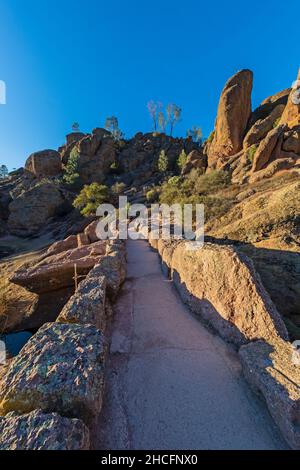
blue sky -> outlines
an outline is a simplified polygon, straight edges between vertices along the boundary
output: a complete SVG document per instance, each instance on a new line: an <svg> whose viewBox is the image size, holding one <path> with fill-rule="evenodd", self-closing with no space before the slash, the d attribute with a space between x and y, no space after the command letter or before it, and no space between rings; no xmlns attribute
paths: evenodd
<svg viewBox="0 0 300 470"><path fill-rule="evenodd" d="M193 125L201 126L205 136L212 130L219 96L226 80L240 68L251 68L254 73L253 105L255 106L267 96L291 85L296 76L299 65L299 46L297 14L298 2L292 0L285 4L276 0L244 2L240 1L150 0L105 1L101 0L0 0L0 80L5 80L7 87L7 105L0 105L0 164L5 163L10 168L22 166L29 153L46 148L56 148L61 145L73 122L78 121L84 132L103 125L107 115L118 115L120 126L128 138L139 130L146 132L152 128L145 104L151 99L176 103L183 108L182 120L175 131L179 135L185 135L186 129Z"/></svg>

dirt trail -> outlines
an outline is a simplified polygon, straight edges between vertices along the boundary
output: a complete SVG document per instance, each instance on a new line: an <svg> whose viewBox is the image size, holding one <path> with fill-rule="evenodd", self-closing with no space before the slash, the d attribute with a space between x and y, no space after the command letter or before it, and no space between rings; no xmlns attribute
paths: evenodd
<svg viewBox="0 0 300 470"><path fill-rule="evenodd" d="M99 421L96 449L105 449L281 449L286 447L265 407L249 389L242 376L240 365L234 350L204 327L183 305L172 283L163 276L157 254L152 251L145 241L128 241L128 278L115 308L115 317L112 329L112 340L108 371L108 383L103 413Z"/></svg>

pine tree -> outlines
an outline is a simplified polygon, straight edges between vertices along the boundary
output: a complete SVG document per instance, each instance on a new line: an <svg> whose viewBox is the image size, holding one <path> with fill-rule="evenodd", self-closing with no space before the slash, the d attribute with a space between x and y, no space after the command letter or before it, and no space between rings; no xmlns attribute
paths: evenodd
<svg viewBox="0 0 300 470"><path fill-rule="evenodd" d="M162 150L159 156L158 163L158 170L163 173L167 171L168 167L168 158L166 154L165 150Z"/></svg>

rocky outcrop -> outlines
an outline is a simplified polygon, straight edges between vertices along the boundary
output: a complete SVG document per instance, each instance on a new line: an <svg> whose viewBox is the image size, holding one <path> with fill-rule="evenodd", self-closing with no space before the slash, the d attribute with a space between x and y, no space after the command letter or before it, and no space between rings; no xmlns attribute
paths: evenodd
<svg viewBox="0 0 300 470"><path fill-rule="evenodd" d="M275 150L280 138L283 134L285 127L280 125L269 132L265 138L261 141L258 148L255 153L253 162L252 171L255 172L260 170L269 163L273 153Z"/></svg>
<svg viewBox="0 0 300 470"><path fill-rule="evenodd" d="M71 206L64 192L60 189L58 185L51 181L46 180L34 185L21 193L12 195L16 196L9 205L8 210L9 208L8 228L11 234L17 235L23 237L27 237L36 233L43 228L50 218L61 215L69 211Z"/></svg>
<svg viewBox="0 0 300 470"><path fill-rule="evenodd" d="M14 358L0 386L0 414L3 416L13 411L24 414L39 409L45 412L56 412L67 417L80 419L90 426L101 410L104 378L105 342L101 333L93 326L70 325L58 323L53 324L49 323L43 326L28 342L16 358Z"/></svg>
<svg viewBox="0 0 300 470"><path fill-rule="evenodd" d="M59 290L61 288L74 286L75 264L78 276L85 276L99 262L106 252L106 242L98 241L97 243L61 252L51 256L47 256L37 263L32 264L23 264L13 275L10 281L38 294Z"/></svg>
<svg viewBox="0 0 300 470"><path fill-rule="evenodd" d="M300 355L296 353L291 344L279 339L271 345L263 341L254 342L242 347L239 352L239 354L243 367L244 375L255 391L265 398L269 411L289 444L295 449L300 449Z"/></svg>
<svg viewBox="0 0 300 470"><path fill-rule="evenodd" d="M293 153L298 155L298 159L300 156L300 126L296 127L295 127L291 130L286 131L284 134L282 147L282 151L285 152L293 152Z"/></svg>
<svg viewBox="0 0 300 470"><path fill-rule="evenodd" d="M25 169L29 171L34 174L38 178L44 178L48 177L57 176L62 172L62 166L60 154L54 150L44 150L42 151L36 152L29 156L25 164Z"/></svg>
<svg viewBox="0 0 300 470"><path fill-rule="evenodd" d="M225 162L231 156L237 153L241 150L251 112L251 98L253 75L250 70L242 70L229 79L222 92L220 99L215 127L214 137L211 143L208 147L208 164L209 168L217 168Z"/></svg>
<svg viewBox="0 0 300 470"><path fill-rule="evenodd" d="M184 175L188 174L193 169L202 170L204 173L207 167L207 157L205 156L201 150L194 150L188 154L186 162L182 170L181 174Z"/></svg>
<svg viewBox="0 0 300 470"><path fill-rule="evenodd" d="M121 179L128 185L133 184L136 188L147 183L149 179L154 178L153 183L160 180L161 176L157 171L157 164L161 151L164 150L167 156L169 164L169 168L172 172L176 167L179 156L183 149L187 155L193 150L199 150L199 145L195 143L190 139L176 138L167 135L163 133L138 133L132 139L125 141L119 150L117 160L118 172L122 174Z"/></svg>
<svg viewBox="0 0 300 470"><path fill-rule="evenodd" d="M74 147L76 149L78 157L78 170L81 180L84 184L89 184L93 182L103 183L109 172L111 166L116 160L116 145L111 133L103 129L96 128L88 135L76 143Z"/></svg>
<svg viewBox="0 0 300 470"><path fill-rule="evenodd" d="M257 120L247 133L243 142L243 148L246 149L254 145L258 144L261 140L265 138L269 132L273 129L278 119L280 119L284 109L284 105L277 105L274 109L266 118Z"/></svg>
<svg viewBox="0 0 300 470"><path fill-rule="evenodd" d="M50 450L54 451L71 450L88 450L90 446L89 431L82 421L75 419L69 419L61 416L55 413L45 414L41 410L37 410L25 415L19 415L13 412L8 414L5 418L0 418L0 450Z"/></svg>
<svg viewBox="0 0 300 470"><path fill-rule="evenodd" d="M270 115L277 106L282 105L285 107L287 103L289 94L291 90L290 88L281 91L267 98L261 103L259 107L254 110L251 115L248 125L248 130L259 120L263 120Z"/></svg>
<svg viewBox="0 0 300 470"><path fill-rule="evenodd" d="M279 124L286 125L290 128L300 125L300 68L299 70L297 80L294 85L289 95L287 103Z"/></svg>

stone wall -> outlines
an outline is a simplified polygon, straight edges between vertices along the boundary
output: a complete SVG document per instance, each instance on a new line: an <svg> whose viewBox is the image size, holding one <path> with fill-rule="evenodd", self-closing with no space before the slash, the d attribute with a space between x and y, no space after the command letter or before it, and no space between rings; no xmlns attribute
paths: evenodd
<svg viewBox="0 0 300 470"><path fill-rule="evenodd" d="M193 312L212 327L226 340L234 344L238 349L245 377L255 392L263 397L273 418L289 445L295 449L300 449L300 358L289 341L287 331L279 313L274 305L250 259L237 251L234 247L205 243L204 248L193 250L190 242L179 240L154 240L150 233L149 242L153 249L158 250L161 259L163 272L172 279L181 297Z"/></svg>
<svg viewBox="0 0 300 470"><path fill-rule="evenodd" d="M45 323L12 361L0 385L0 449L63 450L86 449L90 447L89 433L93 428L101 410L104 390L104 373L108 346L107 327L111 314L110 301L115 298L126 275L126 255L124 242L113 241L108 244L106 253L79 285L77 290L63 309L55 323Z"/></svg>

